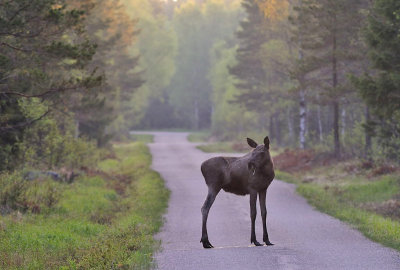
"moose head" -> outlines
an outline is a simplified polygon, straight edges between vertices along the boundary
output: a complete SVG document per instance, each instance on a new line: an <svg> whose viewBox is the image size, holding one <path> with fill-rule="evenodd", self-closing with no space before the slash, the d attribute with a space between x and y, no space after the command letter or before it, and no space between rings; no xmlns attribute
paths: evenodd
<svg viewBox="0 0 400 270"><path fill-rule="evenodd" d="M247 143L248 143L250 147L254 148L254 149L251 153L251 155L248 164L248 168L252 175L255 175L256 171L271 164L272 166L272 161L269 150L270 146L270 141L268 136L267 135L264 139L264 145L258 145L253 139L249 138L247 138Z"/></svg>

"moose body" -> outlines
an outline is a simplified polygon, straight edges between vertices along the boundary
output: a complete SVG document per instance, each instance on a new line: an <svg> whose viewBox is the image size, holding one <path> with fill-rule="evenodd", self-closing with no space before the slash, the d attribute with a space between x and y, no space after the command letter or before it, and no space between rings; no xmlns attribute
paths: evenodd
<svg viewBox="0 0 400 270"><path fill-rule="evenodd" d="M202 234L201 241L204 248L213 248L208 239L207 228L207 220L209 211L217 195L221 189L227 192L233 193L237 195L250 195L251 236L251 242L258 246L262 245L256 240L255 229L256 209L257 195L259 196L261 213L263 225L263 241L267 245L272 245L268 236L266 224L266 191L275 177L272 159L269 152L269 140L268 136L264 140L264 145L258 145L254 140L247 138L248 144L255 149L242 157L216 157L209 159L202 163L201 170L208 188L208 195L201 209L202 215Z"/></svg>

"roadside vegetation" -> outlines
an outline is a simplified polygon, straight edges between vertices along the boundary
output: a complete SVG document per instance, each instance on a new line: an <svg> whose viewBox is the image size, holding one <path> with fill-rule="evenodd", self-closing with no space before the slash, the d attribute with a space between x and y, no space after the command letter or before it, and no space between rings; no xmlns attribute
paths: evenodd
<svg viewBox="0 0 400 270"><path fill-rule="evenodd" d="M380 161L373 162L368 160L350 159L345 161L337 162L326 154L316 154L310 150L287 151L275 157L274 161L277 168L276 179L296 184L298 193L305 197L309 203L319 210L350 224L369 238L384 245L400 250L400 169L398 165Z"/></svg>
<svg viewBox="0 0 400 270"><path fill-rule="evenodd" d="M162 223L162 214L167 205L169 193L159 175L150 169L151 157L147 148L143 142L114 143L112 150L107 153L107 157L98 162L97 166L87 170L71 183L58 182L46 177L28 181L18 173L0 175L0 207L4 213L0 217L0 269L7 269L150 269L153 265L152 256L159 243L153 239L153 235L157 232Z"/></svg>

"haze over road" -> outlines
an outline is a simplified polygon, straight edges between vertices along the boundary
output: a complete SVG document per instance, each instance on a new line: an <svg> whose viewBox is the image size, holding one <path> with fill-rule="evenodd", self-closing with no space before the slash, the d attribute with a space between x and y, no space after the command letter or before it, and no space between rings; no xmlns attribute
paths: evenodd
<svg viewBox="0 0 400 270"><path fill-rule="evenodd" d="M201 234L201 214L200 209L207 195L207 187L200 171L200 164L206 159L217 155L203 153L186 140L186 133L156 132L154 136L154 143L149 145L153 156L153 169L159 172L172 192L164 226L158 236L162 241L162 249L155 257L159 269L327 269L400 269L400 253L366 239L362 234L343 223L327 215L314 210L303 198L296 194L294 185L275 180L268 189L267 200L267 220L270 239L274 246L255 247L250 245L250 221L249 196L239 196L220 191L210 211L208 222L208 231L210 242L217 248L204 250L200 242ZM258 241L262 240L261 216L257 202L256 234Z"/></svg>

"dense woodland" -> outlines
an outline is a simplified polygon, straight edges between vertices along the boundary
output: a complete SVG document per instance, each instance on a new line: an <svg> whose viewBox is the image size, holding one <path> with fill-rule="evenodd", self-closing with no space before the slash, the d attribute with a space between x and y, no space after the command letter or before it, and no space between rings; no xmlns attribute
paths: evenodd
<svg viewBox="0 0 400 270"><path fill-rule="evenodd" d="M52 169L83 167L96 160L86 158L113 139L124 139L131 129L157 129L174 128L194 130L208 129L219 140L235 140L251 134L268 133L274 144L281 147L310 148L332 153L338 158L352 157L400 160L400 2L395 0L263 0L217 0L195 1L120 0L2 0L0 4L0 171L10 171L21 168Z"/></svg>

